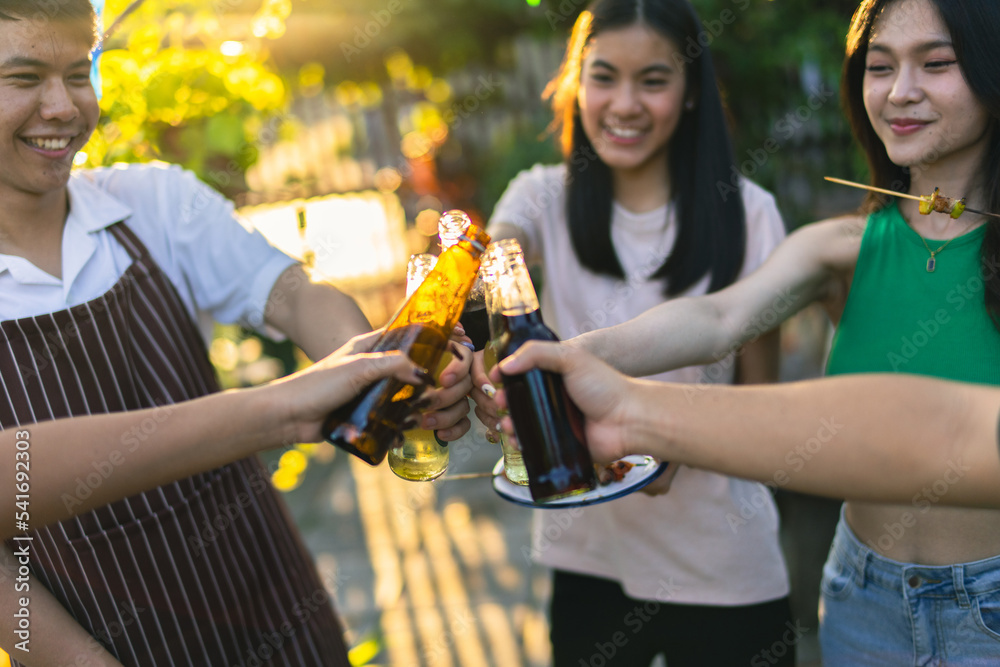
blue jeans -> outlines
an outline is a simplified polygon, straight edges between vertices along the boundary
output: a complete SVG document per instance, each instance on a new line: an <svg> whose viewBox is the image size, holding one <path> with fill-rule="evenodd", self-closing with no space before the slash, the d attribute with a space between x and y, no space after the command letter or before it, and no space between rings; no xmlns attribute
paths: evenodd
<svg viewBox="0 0 1000 667"><path fill-rule="evenodd" d="M820 627L820 639L824 667L891 666L942 666L983 667L1000 665L1000 556L975 562L945 566L925 566L898 562L879 555L860 542L842 516L824 569L821 587L823 608Z"/></svg>

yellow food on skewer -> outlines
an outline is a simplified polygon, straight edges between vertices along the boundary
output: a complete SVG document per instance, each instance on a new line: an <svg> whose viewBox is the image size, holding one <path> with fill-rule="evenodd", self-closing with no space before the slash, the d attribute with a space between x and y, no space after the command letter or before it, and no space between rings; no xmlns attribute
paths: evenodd
<svg viewBox="0 0 1000 667"><path fill-rule="evenodd" d="M915 200L919 202L919 212L924 215L928 215L932 212L948 213L952 219L957 219L966 211L975 214L1000 218L1000 214L986 212L966 207L966 198L957 200L941 195L937 187L931 195L917 196L853 182L833 177L823 177L829 181L848 186L886 194L891 196Z"/></svg>

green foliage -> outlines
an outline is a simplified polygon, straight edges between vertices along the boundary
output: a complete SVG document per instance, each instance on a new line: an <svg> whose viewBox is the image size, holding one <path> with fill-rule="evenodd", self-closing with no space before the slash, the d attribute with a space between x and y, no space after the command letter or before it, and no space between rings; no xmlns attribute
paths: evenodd
<svg viewBox="0 0 1000 667"><path fill-rule="evenodd" d="M103 84L102 119L93 138L84 151L90 166L161 159L183 165L228 194L239 188L244 171L257 159L255 128L261 127L265 119L280 112L287 104L288 92L280 76L275 73L260 42L249 42L241 54L224 55L221 51L219 6L176 0L148 0L124 21L107 46L101 62ZM108 0L106 11L109 24L129 4L123 0Z"/></svg>

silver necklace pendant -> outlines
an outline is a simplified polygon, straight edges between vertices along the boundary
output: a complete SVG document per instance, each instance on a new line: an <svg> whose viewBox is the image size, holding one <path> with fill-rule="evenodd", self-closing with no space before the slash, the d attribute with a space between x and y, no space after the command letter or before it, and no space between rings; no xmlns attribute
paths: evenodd
<svg viewBox="0 0 1000 667"><path fill-rule="evenodd" d="M933 255L927 260L926 267L926 272L934 272L936 265L936 261Z"/></svg>

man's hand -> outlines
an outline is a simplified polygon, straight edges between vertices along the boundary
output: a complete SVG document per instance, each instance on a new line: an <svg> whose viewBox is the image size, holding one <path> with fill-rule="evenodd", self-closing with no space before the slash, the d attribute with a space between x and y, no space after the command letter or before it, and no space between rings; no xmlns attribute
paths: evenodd
<svg viewBox="0 0 1000 667"><path fill-rule="evenodd" d="M596 464L617 460L630 453L646 453L636 449L637 444L629 436L633 422L633 411L641 406L633 394L634 380L630 380L588 353L562 344L533 341L520 348L516 353L500 362L489 376L494 383L501 381L501 372L505 375L519 374L534 368L560 373L570 396L583 413L586 420L586 433L591 454ZM511 417L502 417L501 423L509 438L515 438ZM502 389L496 396L496 404L501 410L507 407L506 395Z"/></svg>

